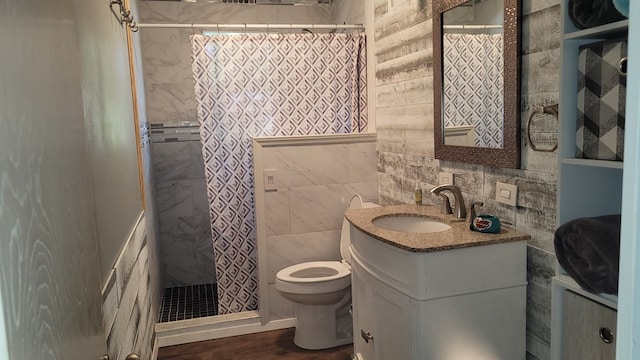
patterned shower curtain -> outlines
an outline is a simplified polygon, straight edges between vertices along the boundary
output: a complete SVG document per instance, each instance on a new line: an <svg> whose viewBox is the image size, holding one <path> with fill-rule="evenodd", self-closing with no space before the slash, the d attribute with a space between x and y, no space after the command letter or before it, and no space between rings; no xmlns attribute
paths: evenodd
<svg viewBox="0 0 640 360"><path fill-rule="evenodd" d="M252 137L344 133L365 131L367 126L366 99L366 62L365 39L363 34L246 34L236 35L192 36L192 60L197 108L205 166L218 285L219 313L224 314L258 309L257 252L253 184Z"/></svg>
<svg viewBox="0 0 640 360"><path fill-rule="evenodd" d="M475 146L480 147L499 148L503 147L503 98L504 94L503 75L503 34L456 34L446 33L443 37L443 63L446 70L443 74L444 82L444 127L466 125L475 125Z"/></svg>

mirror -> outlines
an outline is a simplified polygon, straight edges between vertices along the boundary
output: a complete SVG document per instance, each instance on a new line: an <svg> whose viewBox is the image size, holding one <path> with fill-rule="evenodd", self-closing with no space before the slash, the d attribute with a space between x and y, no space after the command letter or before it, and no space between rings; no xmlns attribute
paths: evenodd
<svg viewBox="0 0 640 360"><path fill-rule="evenodd" d="M439 159L499 167L518 168L520 164L520 131L519 112L520 98L520 46L519 5L518 0L434 0L433 34L434 50L434 102L435 157Z"/></svg>

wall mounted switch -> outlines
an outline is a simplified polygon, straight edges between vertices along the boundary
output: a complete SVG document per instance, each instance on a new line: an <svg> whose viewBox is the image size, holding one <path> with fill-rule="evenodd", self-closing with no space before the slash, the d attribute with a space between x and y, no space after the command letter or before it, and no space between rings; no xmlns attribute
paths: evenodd
<svg viewBox="0 0 640 360"><path fill-rule="evenodd" d="M454 177L453 173L447 172L439 172L438 183L438 185L450 184L454 184Z"/></svg>
<svg viewBox="0 0 640 360"><path fill-rule="evenodd" d="M264 175L264 190L266 191L270 191L277 190L276 181L276 174L277 170L275 169L266 169L263 171Z"/></svg>
<svg viewBox="0 0 640 360"><path fill-rule="evenodd" d="M517 198L517 187L518 186L504 183L498 182L496 184L496 201L507 205L516 206Z"/></svg>

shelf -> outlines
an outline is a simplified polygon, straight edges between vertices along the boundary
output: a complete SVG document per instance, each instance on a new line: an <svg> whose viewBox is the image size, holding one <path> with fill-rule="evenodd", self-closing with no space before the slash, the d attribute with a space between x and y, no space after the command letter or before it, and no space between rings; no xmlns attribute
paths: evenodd
<svg viewBox="0 0 640 360"><path fill-rule="evenodd" d="M576 158L576 145L580 138L577 133L578 111L578 87L579 81L578 66L581 47L598 42L614 40L628 35L629 19L586 29L577 29L570 16L571 0L561 0L561 22L560 61L559 71L560 79L558 126L558 158L556 218L559 225L578 218L621 213L623 194L622 187L624 168L624 162L618 161ZM567 332L574 332L576 324L566 321L566 312L572 312L563 301L569 291L592 301L602 307L617 310L618 296L609 294L595 294L583 289L557 262L555 274L551 281L552 291L550 349L550 360L563 360L563 349L581 346L579 342L570 343ZM580 315L588 322L597 316L586 310L579 310Z"/></svg>
<svg viewBox="0 0 640 360"><path fill-rule="evenodd" d="M628 20L623 20L616 22L612 23L603 25L597 27L585 29L567 33L563 36L565 40L579 39L583 39L596 38L606 36L610 37L613 34L627 30L629 22Z"/></svg>
<svg viewBox="0 0 640 360"><path fill-rule="evenodd" d="M578 165L583 166L604 168L623 169L624 162L620 161L598 160L594 159L572 158L562 158L561 161L562 164Z"/></svg>
<svg viewBox="0 0 640 360"><path fill-rule="evenodd" d="M552 283L558 285L563 288L570 290L575 293L588 298L601 304L617 310L617 306L618 298L616 295L604 294L594 294L583 289L574 279L569 276L565 274L558 274L552 278Z"/></svg>

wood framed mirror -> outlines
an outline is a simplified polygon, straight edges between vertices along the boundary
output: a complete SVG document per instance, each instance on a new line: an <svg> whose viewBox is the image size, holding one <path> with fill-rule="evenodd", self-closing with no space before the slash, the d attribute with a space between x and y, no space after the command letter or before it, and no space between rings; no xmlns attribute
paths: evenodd
<svg viewBox="0 0 640 360"><path fill-rule="evenodd" d="M520 0L433 0L434 94L434 121L435 155L437 159L506 168L520 168Z"/></svg>

